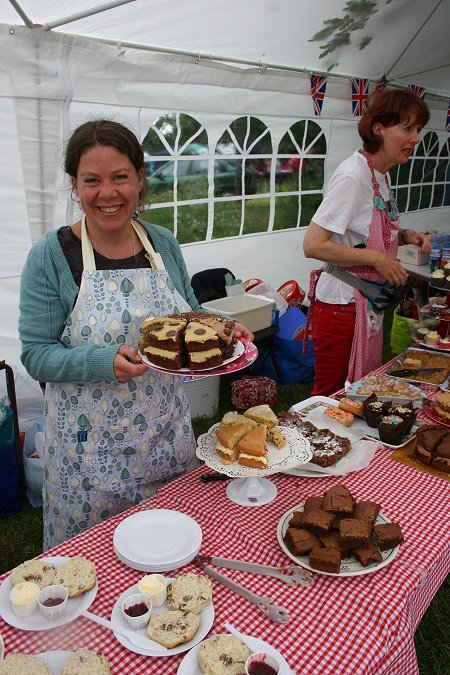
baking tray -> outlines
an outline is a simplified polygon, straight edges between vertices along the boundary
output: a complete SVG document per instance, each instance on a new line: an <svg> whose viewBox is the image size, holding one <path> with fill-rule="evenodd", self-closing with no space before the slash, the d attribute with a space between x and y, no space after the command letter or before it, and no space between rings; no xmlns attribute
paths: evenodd
<svg viewBox="0 0 450 675"><path fill-rule="evenodd" d="M409 378L404 377L403 379L412 384L418 387L425 386L433 391L437 391L440 389L449 389L450 369L450 353L437 352L435 351L426 349L411 347L397 357L395 361L388 367L386 374L389 375L392 371L403 367L403 363L406 358L414 353L418 355L428 354L436 361L444 359L448 364L449 372L446 377L444 372L443 375L443 380L438 383L431 383L421 379L419 375ZM427 364L426 367L439 367L431 364Z"/></svg>

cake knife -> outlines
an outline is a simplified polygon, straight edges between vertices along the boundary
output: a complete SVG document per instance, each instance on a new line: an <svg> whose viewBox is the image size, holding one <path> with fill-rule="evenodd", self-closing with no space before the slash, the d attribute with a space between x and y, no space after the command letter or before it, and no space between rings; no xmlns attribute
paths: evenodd
<svg viewBox="0 0 450 675"><path fill-rule="evenodd" d="M448 371L448 368L415 368L413 369L399 369L391 371L388 375L395 377L401 377L428 373L432 373L444 371Z"/></svg>

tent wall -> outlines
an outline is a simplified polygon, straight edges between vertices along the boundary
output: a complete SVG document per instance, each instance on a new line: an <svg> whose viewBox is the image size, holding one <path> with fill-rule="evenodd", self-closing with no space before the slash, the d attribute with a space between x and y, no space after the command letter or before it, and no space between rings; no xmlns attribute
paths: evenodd
<svg viewBox="0 0 450 675"><path fill-rule="evenodd" d="M292 124L301 119L314 117L307 74L265 71L261 68L244 68L188 57L150 53L101 44L90 39L23 28L10 30L9 26L0 25L1 91L0 106L2 161L0 165L2 216L1 226L4 256L0 272L1 321L0 328L1 355L13 364L19 365L19 346L17 336L18 299L20 273L30 245L50 229L71 222L75 214L68 184L61 168L64 142L77 125L91 117L106 116L130 124L142 141L151 122L167 112L184 112L197 118L207 128L211 149L228 123L237 117L250 114L262 119L271 131L275 144ZM239 237L239 245L232 239L185 245L183 251L191 275L207 266L226 266L243 279L257 276L276 287L288 279L296 279L302 287L308 288L309 271L318 263L304 260L302 253L303 229L298 229ZM325 184L339 162L359 146L356 119L351 116L350 81L330 77L322 117L315 120L324 127L327 141ZM445 229L449 222L449 207L406 214L401 221L406 227ZM430 98L432 116L429 128L436 130L442 144L448 139L443 130L446 102Z"/></svg>

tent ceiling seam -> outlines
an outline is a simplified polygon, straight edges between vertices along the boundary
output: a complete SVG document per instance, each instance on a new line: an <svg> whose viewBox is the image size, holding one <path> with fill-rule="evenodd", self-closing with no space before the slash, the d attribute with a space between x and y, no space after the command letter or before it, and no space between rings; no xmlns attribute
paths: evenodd
<svg viewBox="0 0 450 675"><path fill-rule="evenodd" d="M422 23L414 34L413 34L408 42L397 58L387 71L385 75L388 80L389 74L395 67L399 61L409 48L415 39L420 33L436 11L439 7L442 4L443 0L438 0L436 5L427 17Z"/></svg>

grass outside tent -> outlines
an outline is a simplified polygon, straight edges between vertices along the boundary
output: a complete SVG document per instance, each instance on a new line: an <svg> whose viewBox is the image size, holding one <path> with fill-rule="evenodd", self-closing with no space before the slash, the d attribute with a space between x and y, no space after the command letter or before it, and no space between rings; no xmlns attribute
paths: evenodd
<svg viewBox="0 0 450 675"><path fill-rule="evenodd" d="M415 635L415 643L421 675L449 675L450 668L450 577L448 577L438 591L420 623ZM23 561L42 553L42 509L33 509L27 502L19 514L0 521L0 573L7 571ZM312 390L312 382L304 382L286 387L279 387L279 402L274 411L286 410L295 403L309 397ZM227 411L231 409L230 382L228 376L221 379L220 402L219 410L215 418L194 420L193 424L196 437L203 433ZM389 345L389 340L392 315L387 315L385 322L385 341L383 358L384 362L393 357ZM392 675L402 675L393 671Z"/></svg>

